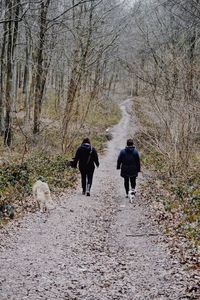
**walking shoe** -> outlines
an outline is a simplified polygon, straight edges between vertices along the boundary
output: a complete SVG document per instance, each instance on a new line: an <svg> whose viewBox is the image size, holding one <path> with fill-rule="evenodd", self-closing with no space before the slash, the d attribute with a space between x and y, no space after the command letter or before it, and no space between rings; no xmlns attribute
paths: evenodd
<svg viewBox="0 0 200 300"><path fill-rule="evenodd" d="M90 196L90 192L88 190L86 193L86 196Z"/></svg>
<svg viewBox="0 0 200 300"><path fill-rule="evenodd" d="M85 195L85 191L82 191L82 195Z"/></svg>

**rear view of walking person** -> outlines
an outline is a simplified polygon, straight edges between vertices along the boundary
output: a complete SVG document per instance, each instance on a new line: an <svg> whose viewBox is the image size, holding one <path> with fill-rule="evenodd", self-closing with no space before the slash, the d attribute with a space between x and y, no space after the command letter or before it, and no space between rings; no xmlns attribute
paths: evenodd
<svg viewBox="0 0 200 300"><path fill-rule="evenodd" d="M138 175L138 172L140 172L140 159L138 151L134 145L133 141L132 139L128 139L126 148L120 151L117 162L117 169L121 169L121 175L124 179L124 185L127 197L128 197L129 187L129 182L130 182L132 190L136 191L135 190L136 184L136 179Z"/></svg>
<svg viewBox="0 0 200 300"><path fill-rule="evenodd" d="M99 164L98 155L96 150L93 146L92 148L89 138L84 138L84 139L82 143L78 148L74 159L75 168L76 167L78 162L79 166L79 169L81 174L82 190L82 194L85 195L90 196L90 191L92 184L93 176L95 168L95 164L99 168Z"/></svg>

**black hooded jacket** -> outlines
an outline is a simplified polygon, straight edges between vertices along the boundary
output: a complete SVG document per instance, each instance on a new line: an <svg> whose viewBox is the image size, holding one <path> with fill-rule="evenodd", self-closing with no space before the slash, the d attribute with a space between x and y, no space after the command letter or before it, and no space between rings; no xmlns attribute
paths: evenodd
<svg viewBox="0 0 200 300"><path fill-rule="evenodd" d="M85 144L81 144L77 150L76 153L74 160L75 164L79 163L79 167L80 171L94 171L95 167L96 164L97 168L99 166L99 162L97 153L96 149L89 144L87 143L83 143Z"/></svg>
<svg viewBox="0 0 200 300"><path fill-rule="evenodd" d="M117 169L120 169L121 167L121 176L124 177L136 177L138 176L138 172L140 172L140 159L139 154L135 146L128 146L120 152L117 162Z"/></svg>

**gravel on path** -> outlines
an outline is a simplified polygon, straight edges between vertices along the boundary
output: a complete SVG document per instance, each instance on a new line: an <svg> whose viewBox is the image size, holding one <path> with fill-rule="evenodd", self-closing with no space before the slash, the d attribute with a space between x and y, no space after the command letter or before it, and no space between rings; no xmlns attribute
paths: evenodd
<svg viewBox="0 0 200 300"><path fill-rule="evenodd" d="M123 116L119 124L112 129L113 138L108 144L106 152L100 159L100 167L95 172L93 185L90 197L82 196L80 186L74 191L70 191L63 196L55 210L47 217L39 212L26 215L22 220L15 220L4 228L0 233L0 300L37 300L41 299L46 300L62 299L71 300L104 300L113 299L145 300L149 299L158 300L175 300L188 299L185 294L187 282L187 274L177 260L170 256L167 246L163 241L162 234L157 225L152 223L151 212L143 201L140 191L140 182L143 178L138 179L138 187L137 196L134 203L130 204L126 198L123 185L123 180L116 169L116 162L119 151L125 146L126 140L129 136L133 136L136 126L130 113L132 104L131 100L127 100L121 104Z"/></svg>

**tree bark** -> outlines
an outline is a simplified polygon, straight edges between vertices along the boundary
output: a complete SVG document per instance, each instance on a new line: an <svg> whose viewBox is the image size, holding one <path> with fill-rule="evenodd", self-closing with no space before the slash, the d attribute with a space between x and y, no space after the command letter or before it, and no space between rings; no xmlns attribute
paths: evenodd
<svg viewBox="0 0 200 300"><path fill-rule="evenodd" d="M6 76L7 74L6 81L6 88L5 97L6 107L5 124L4 145L9 147L11 146L12 138L12 132L11 128L12 120L12 104L13 106L12 92L13 84L12 86L13 74L13 61L15 53L16 44L18 32L18 21L20 4L20 0L14 0L16 1L8 0L7 0L6 5L7 3L8 11L8 34L7 51L7 55ZM12 20L14 19L15 21Z"/></svg>
<svg viewBox="0 0 200 300"><path fill-rule="evenodd" d="M7 56L6 75L7 75L6 80L6 88L5 97L6 107L5 124L4 143L4 145L10 147L12 139L11 134L12 134L11 129L11 109L12 101L11 97L12 85L12 75L13 77L12 68L12 29L13 31L12 21L11 21L13 16L12 13L12 8L13 4L11 0L7 0L8 6L9 21L8 26L8 33L7 52Z"/></svg>
<svg viewBox="0 0 200 300"><path fill-rule="evenodd" d="M1 64L0 81L0 133L2 136L5 129L4 126L5 126L4 121L4 86L4 79L5 61L5 54L6 46L7 28L7 23L4 23L4 27L3 40L2 44L1 59Z"/></svg>
<svg viewBox="0 0 200 300"><path fill-rule="evenodd" d="M50 3L51 0L47 0L46 2L42 1L41 3L40 24L39 44L38 45L36 61L36 73L34 103L34 118L33 133L35 134L39 133L40 127L40 118L42 105L42 101L44 89L46 78L47 73L44 71L44 67L43 63L44 59L45 34L47 29L47 16L48 10Z"/></svg>

